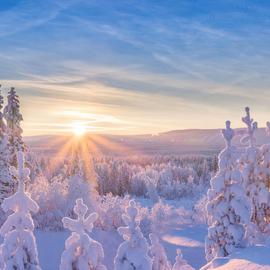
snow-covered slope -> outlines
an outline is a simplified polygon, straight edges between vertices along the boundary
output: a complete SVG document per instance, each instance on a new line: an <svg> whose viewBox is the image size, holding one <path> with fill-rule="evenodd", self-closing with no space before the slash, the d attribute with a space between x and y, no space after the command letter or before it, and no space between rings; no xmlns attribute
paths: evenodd
<svg viewBox="0 0 270 270"><path fill-rule="evenodd" d="M251 247L237 250L234 254L227 258L218 258L204 267L201 268L201 270L208 270L212 269L219 270L270 270L270 247L260 246Z"/></svg>

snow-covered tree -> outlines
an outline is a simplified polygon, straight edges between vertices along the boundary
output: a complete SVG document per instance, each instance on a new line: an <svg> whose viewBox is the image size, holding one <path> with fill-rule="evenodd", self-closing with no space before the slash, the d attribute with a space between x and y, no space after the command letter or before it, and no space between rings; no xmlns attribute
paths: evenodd
<svg viewBox="0 0 270 270"><path fill-rule="evenodd" d="M148 254L149 248L147 241L144 237L140 229L139 224L140 223L137 217L138 211L135 201L131 200L126 210L126 214L123 214L122 218L127 226L118 228L118 231L125 241L118 248L116 256L114 260L114 270L152 270L152 263L151 259Z"/></svg>
<svg viewBox="0 0 270 270"><path fill-rule="evenodd" d="M4 109L4 117L6 121L7 125L8 146L9 154L9 161L12 166L16 166L16 155L17 151L24 151L25 147L22 138L22 133L23 131L20 125L20 123L23 119L22 115L20 112L20 104L18 95L16 93L15 88L12 87L8 93L8 102Z"/></svg>
<svg viewBox="0 0 270 270"><path fill-rule="evenodd" d="M270 186L270 143L261 146L258 152L258 159L259 164L258 171L256 170L257 179L255 190L256 199L252 197L252 201L255 205L254 210L256 210L252 217L254 221L258 227L260 232L265 233L270 233L270 194L269 190ZM266 131L269 136L270 134L270 124L268 121L266 124L267 126ZM257 166L257 159L256 164Z"/></svg>
<svg viewBox="0 0 270 270"><path fill-rule="evenodd" d="M250 111L248 107L244 110L246 110L246 116L241 119L247 126L247 134L242 138L242 142L248 144L243 155L242 154L241 162L243 178L243 182L247 195L251 202L252 214L251 221L258 227L259 231L263 231L265 224L265 207L268 203L268 188L264 177L262 173L262 163L265 155L267 155L267 146L263 148L264 153L262 154L259 148L255 146L255 142L256 142L254 134L257 129L257 123L250 116Z"/></svg>
<svg viewBox="0 0 270 270"><path fill-rule="evenodd" d="M244 245L244 240L246 228L245 225L249 223L250 217L250 208L249 203L242 185L242 175L238 167L239 152L236 147L232 146L231 141L234 136L234 131L230 126L230 121L226 121L226 129L222 130L222 134L226 142L226 148L219 154L219 169L216 175L211 180L211 186L208 192L208 200L207 207L209 228L206 240L206 258L209 261L216 257L223 257L228 255L233 251L234 247L239 247Z"/></svg>
<svg viewBox="0 0 270 270"><path fill-rule="evenodd" d="M169 261L168 260L164 247L160 244L159 239L155 234L151 233L149 236L151 243L150 250L150 254L152 258L153 261L152 270L171 270L171 265Z"/></svg>
<svg viewBox="0 0 270 270"><path fill-rule="evenodd" d="M9 162L8 158L9 158L8 154L7 141L7 136L6 132L7 130L2 111L3 107L4 101L3 97L0 91L0 203L2 203L3 199L11 195L13 189L13 185L11 176L9 172Z"/></svg>
<svg viewBox="0 0 270 270"><path fill-rule="evenodd" d="M31 199L30 195L25 192L25 181L29 180L29 176L30 172L28 168L24 168L24 155L22 152L18 152L18 157L17 161L18 165L18 170L11 166L11 173L18 181L18 191L10 197L5 199L2 204L2 207L5 212L12 211L13 213L7 219L0 229L0 233L4 240L3 244L1 246L1 269L6 270L16 269L19 270L40 270L35 238L33 234L34 224L30 212L36 213L39 209L37 203Z"/></svg>
<svg viewBox="0 0 270 270"><path fill-rule="evenodd" d="M160 199L158 194L156 186L157 186L157 180L149 177L147 176L146 186L147 188L147 194L149 198L150 198L153 203L157 203L159 200Z"/></svg>
<svg viewBox="0 0 270 270"><path fill-rule="evenodd" d="M4 103L4 99L1 92L1 89L0 90L0 137L1 143L4 137L5 137L6 129L6 124L5 124L3 115L2 111ZM0 87L1 88L1 84Z"/></svg>
<svg viewBox="0 0 270 270"><path fill-rule="evenodd" d="M70 237L66 240L65 245L65 250L62 255L61 259L60 270L106 270L106 267L102 263L104 256L104 252L101 244L89 237L86 231L91 232L93 228L93 223L98 219L98 214L94 212L87 217L86 216L87 210L88 212L88 207L84 204L82 198L76 200L74 211L78 217L76 220L66 217L63 218L63 222L64 228L69 229L72 233Z"/></svg>
<svg viewBox="0 0 270 270"><path fill-rule="evenodd" d="M172 270L194 270L194 268L189 265L186 260L183 259L182 253L180 249L177 249L177 255L175 259L176 260L174 266L173 264Z"/></svg>
<svg viewBox="0 0 270 270"><path fill-rule="evenodd" d="M72 169L71 171L72 175L68 178L67 193L67 199L66 197L67 202L66 207L67 207L66 211L66 215L71 216L74 214L73 207L77 198L82 198L84 202L91 211L95 210L95 207L94 207L96 199L96 192L93 186L90 182L85 179L84 169L84 165L81 159L77 158L73 160Z"/></svg>

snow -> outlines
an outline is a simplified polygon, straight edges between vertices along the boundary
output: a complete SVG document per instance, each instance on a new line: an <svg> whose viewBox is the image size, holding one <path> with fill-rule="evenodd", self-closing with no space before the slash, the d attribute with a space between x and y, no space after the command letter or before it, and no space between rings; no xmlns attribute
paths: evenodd
<svg viewBox="0 0 270 270"><path fill-rule="evenodd" d="M217 270L270 270L270 258L269 254L270 250L270 247L260 246L255 246L253 247L249 247L244 249L240 249L236 250L234 254L227 258L218 258L201 269L202 270L214 269Z"/></svg>
<svg viewBox="0 0 270 270"><path fill-rule="evenodd" d="M177 249L180 248L184 258L193 268L198 269L207 263L204 257L204 238L207 233L206 226L200 225L192 226L194 225L187 225L180 229L170 231L162 236L160 242L163 245L169 260L172 264L174 263ZM35 232L39 254L40 264L43 270L54 270L59 268L60 262L61 254L64 249L64 243L69 234L68 231L48 232L39 230ZM94 239L102 244L105 256L104 263L107 269L112 269L114 258L116 254L118 246L122 243L122 237L115 231L105 231L98 229L94 229L91 235ZM48 247L50 247L50 252L48 252Z"/></svg>
<svg viewBox="0 0 270 270"><path fill-rule="evenodd" d="M30 170L24 167L25 162L23 153L18 151L17 158L18 170L13 167L10 168L12 175L18 180L18 191L13 195L7 198L5 198L1 206L6 213L12 212L5 221L0 230L0 234L4 238L3 243L0 248L1 250L1 269L9 270L10 269L21 269L40 270L36 242L33 232L34 228L34 223L30 212L36 213L39 209L37 203L31 199L30 195L25 192L25 182L29 180Z"/></svg>
<svg viewBox="0 0 270 270"><path fill-rule="evenodd" d="M183 258L195 269L199 269L205 265L206 261L204 257L204 238L207 232L207 229L205 225L186 225L180 229L167 232L162 238L161 244L163 244L169 260L174 263L177 248L180 248L183 254ZM259 246L236 250L236 252L226 259L219 259L217 263L218 267L216 270L270 270L270 247ZM69 231L50 232L46 232L38 230L35 235L39 252L40 266L45 270L55 270L59 268L61 255L64 248L64 243L69 234ZM94 239L102 244L105 256L104 263L108 269L112 269L113 261L115 255L118 247L122 240L121 236L115 231L103 231L95 228L91 234ZM211 268L202 268L204 270ZM50 251L48 253L48 246Z"/></svg>
<svg viewBox="0 0 270 270"><path fill-rule="evenodd" d="M118 231L125 241L119 246L114 262L114 270L129 270L133 269L144 270L152 270L152 261L148 254L149 250L149 246L146 239L144 237L139 226L140 222L138 219L138 210L135 201L131 200L128 207L126 209L126 214L123 214L123 219L127 227L122 227L118 228Z"/></svg>
<svg viewBox="0 0 270 270"><path fill-rule="evenodd" d="M94 226L94 222L98 219L98 214L94 212L87 216L86 215L88 208L83 202L82 198L78 198L74 207L74 212L77 216L77 219L72 219L65 216L62 221L65 229L69 229L72 233L70 237L65 241L65 249L62 254L61 259L60 270L102 270L106 270L106 267L102 263L104 256L104 252L101 244L89 237L87 232L91 232Z"/></svg>

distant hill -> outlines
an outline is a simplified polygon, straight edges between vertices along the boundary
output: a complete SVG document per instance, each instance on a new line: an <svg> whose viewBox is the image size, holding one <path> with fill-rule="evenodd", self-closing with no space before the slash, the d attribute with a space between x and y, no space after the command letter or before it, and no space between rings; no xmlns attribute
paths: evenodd
<svg viewBox="0 0 270 270"><path fill-rule="evenodd" d="M152 155L189 154L198 154L211 155L220 151L224 146L224 142L219 129L189 129L187 130L175 130L154 135L149 134L139 135L86 135L86 141L90 140L88 144L90 146L96 145L92 148L97 148L101 155L139 155L143 154L148 155ZM68 136L49 135L47 136L41 136L25 137L26 142L34 152L41 152L47 154L57 153L72 138ZM264 143L270 142L270 139L267 135L264 129L258 129L256 136L257 144L260 145ZM242 129L236 129L236 134L234 142L237 146L244 147L239 141L245 131Z"/></svg>

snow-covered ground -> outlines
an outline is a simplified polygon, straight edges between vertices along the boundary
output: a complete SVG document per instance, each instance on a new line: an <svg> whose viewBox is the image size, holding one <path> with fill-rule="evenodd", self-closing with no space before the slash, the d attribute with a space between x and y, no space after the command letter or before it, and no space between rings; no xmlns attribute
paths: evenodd
<svg viewBox="0 0 270 270"><path fill-rule="evenodd" d="M181 228L173 230L164 234L162 238L164 246L170 261L174 262L176 254L176 249L179 248L182 250L183 256L195 269L198 269L206 263L204 253L204 238L206 234L206 227L202 225L188 225ZM36 231L35 235L36 235L37 244L39 253L40 263L43 270L54 270L58 269L60 263L61 255L64 249L64 242L69 235L69 231L52 232ZM116 254L117 249L120 243L123 241L120 235L115 231L108 231L94 230L91 237L98 241L103 245L105 256L105 264L108 269L113 269L113 260Z"/></svg>
<svg viewBox="0 0 270 270"><path fill-rule="evenodd" d="M181 228L172 230L164 234L162 238L162 243L164 246L170 261L173 262L176 254L176 249L179 248L182 250L183 256L188 262L192 266L196 269L202 268L202 270L212 269L219 270L266 270L270 269L270 247L261 246L251 247L244 249L237 250L233 255L227 258L221 258L217 259L212 263L204 267L203 267L206 263L204 251L204 238L206 234L206 226L202 225L187 225ZM69 236L69 232L65 231L57 232L48 232L39 231L35 232L39 253L40 262L43 270L54 270L58 269L60 262L61 254L64 248L64 241ZM117 249L122 240L116 231L109 231L94 230L91 235L94 239L99 241L103 246L105 254L105 264L109 270L113 268L113 260Z"/></svg>
<svg viewBox="0 0 270 270"><path fill-rule="evenodd" d="M219 270L270 270L270 257L269 255L270 251L270 247L262 246L255 246L247 248L238 250L228 258L218 258L201 269L202 270L212 269Z"/></svg>

